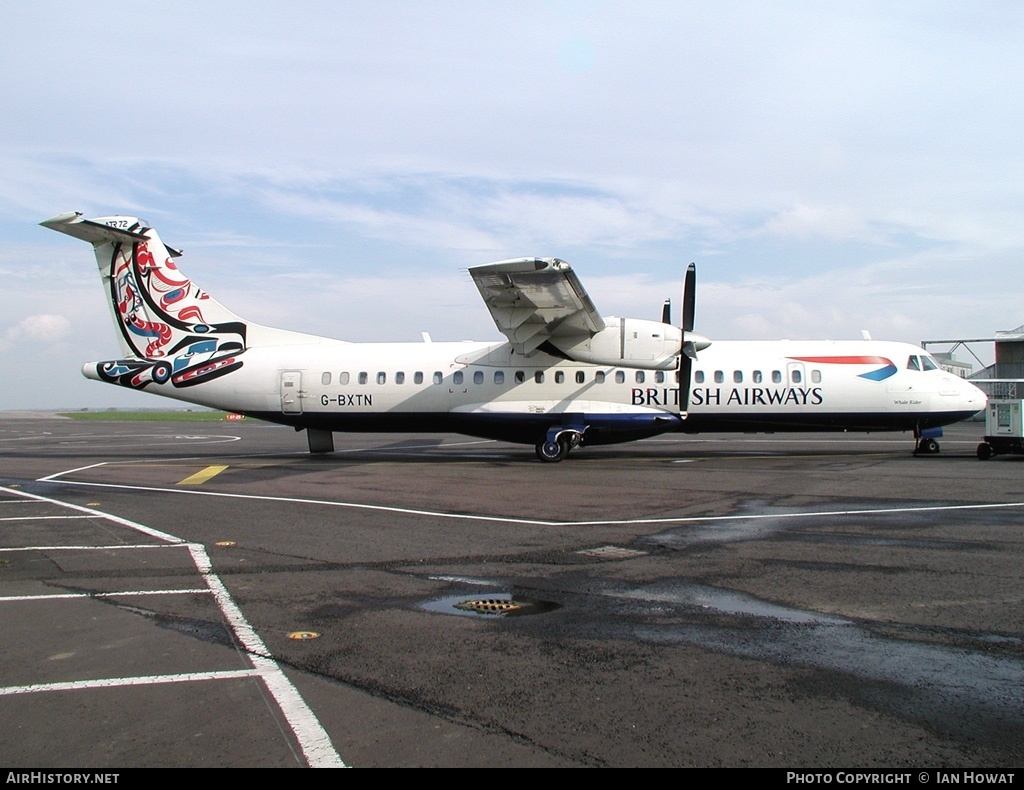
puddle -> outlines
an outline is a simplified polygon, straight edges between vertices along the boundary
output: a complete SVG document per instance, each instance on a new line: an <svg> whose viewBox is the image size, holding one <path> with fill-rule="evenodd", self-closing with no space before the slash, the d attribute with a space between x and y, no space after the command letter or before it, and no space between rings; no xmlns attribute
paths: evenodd
<svg viewBox="0 0 1024 790"><path fill-rule="evenodd" d="M545 613L560 608L558 603L516 597L511 594L488 592L446 596L428 601L420 605L422 609L432 612L489 619L524 616Z"/></svg>
<svg viewBox="0 0 1024 790"><path fill-rule="evenodd" d="M747 615L792 623L811 624L844 625L852 623L845 619L812 612L793 609L761 600L741 593L699 585L682 585L671 590L653 591L645 589L616 594L616 597L628 598L663 603L674 603L686 606L694 606L720 613L735 615Z"/></svg>

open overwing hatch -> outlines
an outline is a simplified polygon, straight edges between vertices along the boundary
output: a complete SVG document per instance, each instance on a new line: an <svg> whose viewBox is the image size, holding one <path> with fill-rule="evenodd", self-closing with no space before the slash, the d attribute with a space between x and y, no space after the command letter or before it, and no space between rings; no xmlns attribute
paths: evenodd
<svg viewBox="0 0 1024 790"><path fill-rule="evenodd" d="M470 272L498 328L508 339L515 352L528 356L539 350L554 356L585 363L655 370L675 370L683 344L683 330L668 323L641 319L602 317L569 264L559 259L522 258L503 261L470 268ZM690 334L685 339L699 350L710 343L704 338Z"/></svg>
<svg viewBox="0 0 1024 790"><path fill-rule="evenodd" d="M470 272L500 332L505 335L517 354L530 355L548 340L576 343L605 329L606 324L569 264L559 259L520 258L502 261L470 268Z"/></svg>

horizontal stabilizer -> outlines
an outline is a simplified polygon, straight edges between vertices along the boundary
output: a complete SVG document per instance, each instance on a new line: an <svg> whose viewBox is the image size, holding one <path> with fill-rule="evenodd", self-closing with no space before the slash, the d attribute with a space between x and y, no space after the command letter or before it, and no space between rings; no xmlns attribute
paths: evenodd
<svg viewBox="0 0 1024 790"><path fill-rule="evenodd" d="M97 245L108 243L146 241L148 237L142 232L146 229L138 219L129 217L115 216L90 220L85 218L80 212L68 212L51 218L40 223L40 225ZM179 257L182 251L167 247L168 254L172 257Z"/></svg>

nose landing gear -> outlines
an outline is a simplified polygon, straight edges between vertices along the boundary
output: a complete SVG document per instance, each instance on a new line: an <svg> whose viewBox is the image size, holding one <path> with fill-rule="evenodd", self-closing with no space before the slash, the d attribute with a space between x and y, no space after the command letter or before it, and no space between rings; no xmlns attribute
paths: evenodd
<svg viewBox="0 0 1024 790"><path fill-rule="evenodd" d="M914 435L917 441L913 454L915 456L937 454L941 451L937 439L943 435L942 428L931 428L929 429L915 429Z"/></svg>

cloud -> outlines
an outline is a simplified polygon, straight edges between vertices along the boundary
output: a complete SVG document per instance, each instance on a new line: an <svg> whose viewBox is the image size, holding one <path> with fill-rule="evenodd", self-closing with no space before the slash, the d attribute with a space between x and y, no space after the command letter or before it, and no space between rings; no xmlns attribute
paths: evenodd
<svg viewBox="0 0 1024 790"><path fill-rule="evenodd" d="M13 77L0 84L0 269L4 270L8 330L0 334L7 369L34 370L46 386L0 388L6 399L50 391L92 393L73 362L115 354L89 246L39 228L37 222L62 211L135 214L154 223L168 242L184 248L186 273L235 310L252 319L355 339L406 339L425 329L437 337L497 337L462 268L500 258L536 255L569 259L603 312L656 319L666 296L676 300L685 263L698 261L698 330L715 337L849 337L868 327L876 337L910 339L961 332L978 336L1021 324L1024 295L1017 273L1024 258L1019 131L1024 127L1024 8L1011 3L852 4L728 2L407 4L400 13L370 2L299 4L145 4L100 0L89 15L67 15L57 2L0 4L0 23L7 34L0 64ZM157 30L174 46L148 46L144 37L105 47L110 19L129 18L139 30ZM74 349L64 357L42 355L48 336ZM40 316L63 317L75 326L63 334Z"/></svg>
<svg viewBox="0 0 1024 790"><path fill-rule="evenodd" d="M47 314L37 314L23 319L14 326L4 331L0 336L0 350L6 350L18 345L28 344L43 345L53 345L67 338L71 332L71 324L63 315Z"/></svg>
<svg viewBox="0 0 1024 790"><path fill-rule="evenodd" d="M850 208L838 207L812 206L799 203L779 212L766 223L763 230L765 234L782 238L804 239L818 237L836 240L853 239L878 241L879 235L870 231L860 213Z"/></svg>

